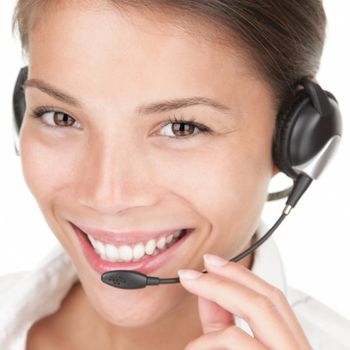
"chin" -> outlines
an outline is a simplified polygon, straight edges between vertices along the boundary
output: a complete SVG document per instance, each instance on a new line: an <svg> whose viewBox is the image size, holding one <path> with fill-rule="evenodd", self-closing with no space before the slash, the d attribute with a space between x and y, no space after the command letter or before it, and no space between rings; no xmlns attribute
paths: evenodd
<svg viewBox="0 0 350 350"><path fill-rule="evenodd" d="M150 286L142 289L134 290L124 290L111 287L107 285L101 284L97 284L89 279L86 285L82 280L82 285L90 304L100 316L108 322L116 326L132 328L137 328L146 326L169 315L186 297L187 293L181 285L159 286Z"/></svg>

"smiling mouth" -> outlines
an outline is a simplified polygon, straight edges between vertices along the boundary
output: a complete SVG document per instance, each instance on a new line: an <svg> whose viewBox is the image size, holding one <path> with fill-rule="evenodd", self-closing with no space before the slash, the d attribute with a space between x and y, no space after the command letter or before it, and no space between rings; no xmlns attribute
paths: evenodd
<svg viewBox="0 0 350 350"><path fill-rule="evenodd" d="M183 229L171 234L165 235L155 239L151 239L145 242L138 242L128 245L127 244L117 245L100 241L80 230L86 236L87 240L98 256L103 260L109 262L127 263L130 262L139 262L160 254L170 248L177 242L187 235L189 229Z"/></svg>

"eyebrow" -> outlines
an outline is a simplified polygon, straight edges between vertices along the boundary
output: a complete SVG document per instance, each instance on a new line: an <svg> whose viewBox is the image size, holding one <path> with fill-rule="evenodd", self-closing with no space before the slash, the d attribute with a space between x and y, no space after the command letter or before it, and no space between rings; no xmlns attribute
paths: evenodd
<svg viewBox="0 0 350 350"><path fill-rule="evenodd" d="M197 105L205 105L226 113L232 111L231 108L209 97L197 96L192 97L168 99L157 102L139 106L135 111L139 114L151 114L171 111ZM82 107L81 103L76 98L69 95L47 83L38 79L29 79L24 82L23 87L25 89L29 87L33 87L62 102L75 107Z"/></svg>

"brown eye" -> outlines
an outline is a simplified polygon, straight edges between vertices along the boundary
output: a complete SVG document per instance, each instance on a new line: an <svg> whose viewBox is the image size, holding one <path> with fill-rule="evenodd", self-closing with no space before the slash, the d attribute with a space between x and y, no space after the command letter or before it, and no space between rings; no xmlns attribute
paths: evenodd
<svg viewBox="0 0 350 350"><path fill-rule="evenodd" d="M57 126L67 127L72 126L74 125L75 121L74 119L67 114L66 113L58 112L52 112L54 116L54 121Z"/></svg>
<svg viewBox="0 0 350 350"><path fill-rule="evenodd" d="M193 134L196 127L192 124L186 123L176 123L172 124L172 131L175 135L176 136L188 136Z"/></svg>
<svg viewBox="0 0 350 350"><path fill-rule="evenodd" d="M56 128L69 128L73 127L76 128L80 128L81 124L76 120L72 117L66 113L59 111L49 110L44 108L40 108L38 109L33 111L31 115L36 118L39 118L44 125L49 127Z"/></svg>
<svg viewBox="0 0 350 350"><path fill-rule="evenodd" d="M178 119L174 118L175 119L168 119L169 123L163 126L161 133L161 135L166 136L170 138L177 139L189 139L195 136L202 134L211 134L211 129L204 125L193 121L187 120Z"/></svg>

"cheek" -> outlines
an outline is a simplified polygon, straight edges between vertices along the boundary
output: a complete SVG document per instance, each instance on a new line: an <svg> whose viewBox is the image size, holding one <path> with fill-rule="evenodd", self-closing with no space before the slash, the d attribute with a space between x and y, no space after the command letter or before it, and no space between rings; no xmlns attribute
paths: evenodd
<svg viewBox="0 0 350 350"><path fill-rule="evenodd" d="M251 210L256 211L261 207L261 203L265 201L267 188L271 175L272 168L270 150L270 144L264 141L259 144L257 142L247 143L243 136L233 142L224 142L212 148L204 146L200 153L182 156L178 162L172 158L172 164L168 164L164 169L173 169L164 181L173 181L168 185L184 198L202 215L210 219L226 217L230 218L234 214L242 213L244 218Z"/></svg>
<svg viewBox="0 0 350 350"><path fill-rule="evenodd" d="M54 143L49 143L45 142L39 137L33 136L28 128L23 130L20 141L21 143L21 158L23 174L27 185L34 197L38 200L40 205L46 205L45 201L50 200L61 188L65 188L73 168L74 160L69 155L69 150L62 148L57 148Z"/></svg>
<svg viewBox="0 0 350 350"><path fill-rule="evenodd" d="M262 210L266 201L268 185L270 180L272 171L271 144L266 132L260 134L266 137L259 137L254 133L243 133L232 141L223 143L214 149L207 148L200 156L191 158L190 166L184 167L177 174L184 184L182 188L176 187L188 201L203 220L209 223L211 234L207 238L206 244L207 250L221 254L231 257L233 253L227 249L238 249L238 246L245 244L255 229L260 219ZM225 235L225 239L219 241L222 236Z"/></svg>

